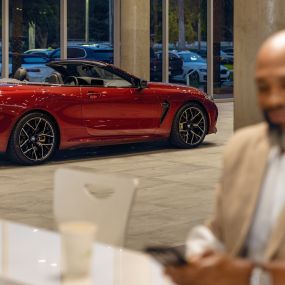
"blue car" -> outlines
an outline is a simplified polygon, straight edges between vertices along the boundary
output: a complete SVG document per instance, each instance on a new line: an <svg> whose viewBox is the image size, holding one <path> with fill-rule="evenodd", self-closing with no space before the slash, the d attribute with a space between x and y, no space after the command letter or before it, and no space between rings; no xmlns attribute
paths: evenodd
<svg viewBox="0 0 285 285"><path fill-rule="evenodd" d="M67 49L67 58L69 59L88 60L101 61L112 64L113 62L113 49L114 48L103 45L104 46L90 45L86 45L81 46L78 45L74 46L68 46ZM57 48L49 54L49 57L51 61L60 59L60 48Z"/></svg>

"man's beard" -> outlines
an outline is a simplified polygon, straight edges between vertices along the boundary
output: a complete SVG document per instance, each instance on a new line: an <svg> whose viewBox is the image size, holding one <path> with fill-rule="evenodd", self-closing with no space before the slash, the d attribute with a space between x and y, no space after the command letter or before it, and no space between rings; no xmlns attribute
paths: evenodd
<svg viewBox="0 0 285 285"><path fill-rule="evenodd" d="M269 116L269 112L272 110L266 110L262 113L264 113L264 117L269 127L269 137L272 144L275 145L279 146L281 150L285 150L285 133L281 125L273 123L270 118Z"/></svg>

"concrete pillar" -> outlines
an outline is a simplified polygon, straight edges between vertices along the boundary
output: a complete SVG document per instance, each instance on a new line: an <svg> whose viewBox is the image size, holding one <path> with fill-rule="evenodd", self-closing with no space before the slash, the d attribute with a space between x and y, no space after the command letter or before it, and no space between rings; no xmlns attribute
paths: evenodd
<svg viewBox="0 0 285 285"><path fill-rule="evenodd" d="M234 77L234 90L235 102L234 125L235 129L262 121L262 116L256 103L256 93L254 80L255 62L256 53L261 44L268 36L277 31L285 28L285 0L236 0L234 8L234 46L235 50Z"/></svg>
<svg viewBox="0 0 285 285"><path fill-rule="evenodd" d="M142 0L121 0L120 27L120 67L128 72L144 79L149 80L150 74L150 1Z"/></svg>
<svg viewBox="0 0 285 285"><path fill-rule="evenodd" d="M1 71L2 78L9 78L9 0L2 0L2 73Z"/></svg>

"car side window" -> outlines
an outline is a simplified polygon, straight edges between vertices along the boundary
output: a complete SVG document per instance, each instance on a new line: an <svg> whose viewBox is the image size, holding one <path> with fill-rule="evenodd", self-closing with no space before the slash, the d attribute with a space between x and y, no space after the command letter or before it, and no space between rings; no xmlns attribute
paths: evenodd
<svg viewBox="0 0 285 285"><path fill-rule="evenodd" d="M84 49L80 48L68 48L67 51L67 57L70 58L82 58L86 57L86 53Z"/></svg>
<svg viewBox="0 0 285 285"><path fill-rule="evenodd" d="M96 79L100 79L104 81L104 86L107 87L132 87L132 84L128 81L119 76L118 75L98 66L82 65L83 66L79 66L79 68L78 73L83 77L90 77ZM92 81L90 82L94 82L96 81Z"/></svg>

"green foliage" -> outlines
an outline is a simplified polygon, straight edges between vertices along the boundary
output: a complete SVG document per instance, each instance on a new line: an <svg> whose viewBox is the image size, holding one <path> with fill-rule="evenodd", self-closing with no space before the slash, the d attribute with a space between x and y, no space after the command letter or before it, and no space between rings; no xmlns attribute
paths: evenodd
<svg viewBox="0 0 285 285"><path fill-rule="evenodd" d="M206 42L207 38L207 0L184 0L185 26L185 40L189 43L193 42L198 40L198 22L200 16L201 32L201 40ZM151 0L151 32L154 36L154 41L160 43L162 39L162 0ZM221 27L222 31L222 40L227 41L233 41L233 0L215 0L218 1L223 1L222 5L223 9L221 16L224 17L224 25L225 26ZM169 0L169 39L170 43L177 44L179 37L178 0Z"/></svg>
<svg viewBox="0 0 285 285"><path fill-rule="evenodd" d="M172 43L176 43L178 40L179 29L178 14L178 9L177 5L174 5L173 1L174 0L170 1L169 19L169 42Z"/></svg>
<svg viewBox="0 0 285 285"><path fill-rule="evenodd" d="M202 39L206 37L205 33L207 29L206 18L207 20L207 7L202 7L207 5L207 1L203 0L184 0L185 30L185 40L189 43L196 41L198 38L198 28L199 16L201 19L201 27ZM169 23L169 38L170 42L176 44L179 38L179 25L178 4L177 0L170 0ZM206 11L206 14L203 12Z"/></svg>

